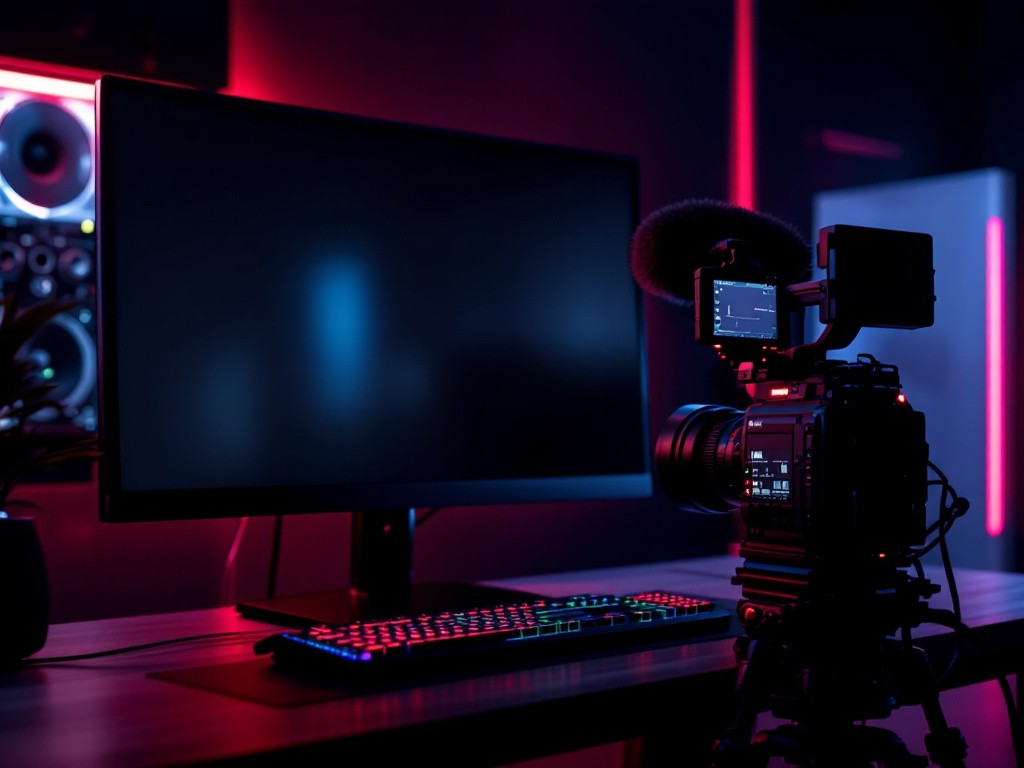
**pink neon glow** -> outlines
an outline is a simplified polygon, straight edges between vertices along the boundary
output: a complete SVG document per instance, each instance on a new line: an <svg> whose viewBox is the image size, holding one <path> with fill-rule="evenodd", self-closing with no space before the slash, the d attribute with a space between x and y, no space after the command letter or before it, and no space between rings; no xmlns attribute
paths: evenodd
<svg viewBox="0 0 1024 768"><path fill-rule="evenodd" d="M897 143L833 129L823 129L820 135L821 144L826 149L834 152L883 159L899 159L903 154L901 145Z"/></svg>
<svg viewBox="0 0 1024 768"><path fill-rule="evenodd" d="M1006 326L1004 295L1005 253L1004 224L1000 217L990 217L986 225L986 290L987 294L986 402L986 531L991 536L1002 535L1005 524L1005 416L1004 412L1005 394L1005 361L1004 357Z"/></svg>
<svg viewBox="0 0 1024 768"><path fill-rule="evenodd" d="M732 130L730 196L733 204L754 210L756 204L755 97L755 87L754 0L734 0L734 28Z"/></svg>
<svg viewBox="0 0 1024 768"><path fill-rule="evenodd" d="M96 97L93 83L71 81L12 71L0 70L0 89L7 89L23 91L57 97L72 98L91 101Z"/></svg>

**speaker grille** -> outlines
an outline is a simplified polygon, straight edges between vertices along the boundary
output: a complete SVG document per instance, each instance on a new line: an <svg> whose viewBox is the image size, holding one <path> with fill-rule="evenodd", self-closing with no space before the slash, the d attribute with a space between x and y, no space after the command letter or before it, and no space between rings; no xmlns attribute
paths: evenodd
<svg viewBox="0 0 1024 768"><path fill-rule="evenodd" d="M36 415L35 421L49 429L96 431L97 400L96 309L96 244L93 226L95 211L95 133L94 102L20 90L0 88L0 292L17 295L19 308L54 298L74 298L78 307L45 325L27 344L24 351L40 364L62 407Z"/></svg>

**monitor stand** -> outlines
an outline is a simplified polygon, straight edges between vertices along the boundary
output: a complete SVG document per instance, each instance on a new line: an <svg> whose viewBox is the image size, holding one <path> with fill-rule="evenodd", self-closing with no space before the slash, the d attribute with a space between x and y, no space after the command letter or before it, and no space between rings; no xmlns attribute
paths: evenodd
<svg viewBox="0 0 1024 768"><path fill-rule="evenodd" d="M535 599L538 594L465 582L412 582L413 532L416 512L412 509L352 511L350 587L345 589L286 596L276 596L239 601L235 608L244 617L289 627L300 627L323 623L350 623L354 621L472 608Z"/></svg>

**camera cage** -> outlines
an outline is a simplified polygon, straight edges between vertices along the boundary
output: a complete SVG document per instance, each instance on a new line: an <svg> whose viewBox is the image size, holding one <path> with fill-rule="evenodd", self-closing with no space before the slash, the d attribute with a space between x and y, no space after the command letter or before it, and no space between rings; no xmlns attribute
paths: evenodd
<svg viewBox="0 0 1024 768"><path fill-rule="evenodd" d="M819 230L816 265L826 273L823 279L789 283L786 277L763 267L748 243L734 240L721 241L711 252L720 262L695 269L695 337L698 343L713 346L738 374L740 382L805 378L830 351L847 347L863 327L913 329L931 326L934 321L934 275L931 234L851 225L833 225ZM725 329L719 310L723 292L733 289L743 302L741 291L762 291L765 299L774 299L771 308L759 307L761 318L743 318ZM818 322L825 326L817 338L807 343L804 339L807 310L818 307Z"/></svg>

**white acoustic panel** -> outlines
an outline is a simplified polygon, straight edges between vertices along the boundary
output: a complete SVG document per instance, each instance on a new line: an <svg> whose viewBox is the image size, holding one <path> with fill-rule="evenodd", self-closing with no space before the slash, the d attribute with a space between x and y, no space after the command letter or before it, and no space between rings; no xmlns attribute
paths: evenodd
<svg viewBox="0 0 1024 768"><path fill-rule="evenodd" d="M1013 432L1012 411L1016 365L1013 345L1015 277L1015 177L1005 169L989 168L974 171L870 186L821 192L813 200L814 237L821 227L845 224L929 233L933 238L933 264L935 271L935 318L933 326L913 330L864 328L847 348L829 353L830 358L851 359L864 352L898 368L904 391L914 409L924 412L931 460L946 475L958 494L970 501L969 511L952 526L948 539L952 562L959 567L1010 569L1014 567L1013 475L1007 454ZM929 522L938 517L938 489L929 493ZM937 550L925 559L934 563L939 558ZM880 283L890 279L882 272L876 277Z"/></svg>

